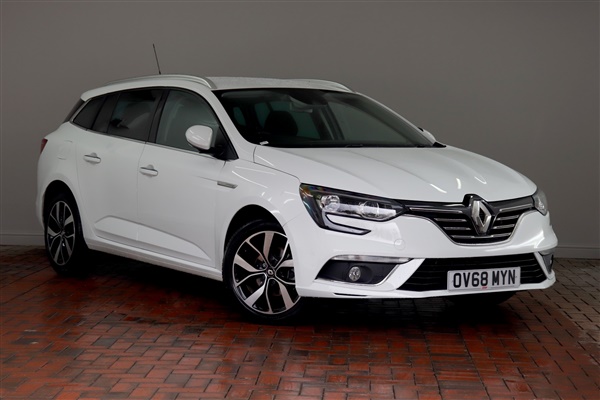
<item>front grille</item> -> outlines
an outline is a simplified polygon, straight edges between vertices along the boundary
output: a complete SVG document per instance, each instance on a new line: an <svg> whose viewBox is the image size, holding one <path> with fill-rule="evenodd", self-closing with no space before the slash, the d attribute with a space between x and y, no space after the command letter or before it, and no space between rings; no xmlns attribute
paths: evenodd
<svg viewBox="0 0 600 400"><path fill-rule="evenodd" d="M471 215L473 196L466 196L464 202L456 204L446 203L405 203L408 210L407 214L429 219L439 227L450 239L459 244L489 244L509 240L521 215L534 209L533 199L529 197L506 201L485 203L491 214L491 220L489 228L483 233L478 233ZM483 214L479 218L484 219Z"/></svg>
<svg viewBox="0 0 600 400"><path fill-rule="evenodd" d="M447 290L447 274L449 271L520 267L521 269L521 284L528 284L541 283L547 278L537 260L533 254L524 254L522 255L499 256L491 257L459 258L431 259L426 259L415 272L398 290L415 291L419 292L435 290Z"/></svg>

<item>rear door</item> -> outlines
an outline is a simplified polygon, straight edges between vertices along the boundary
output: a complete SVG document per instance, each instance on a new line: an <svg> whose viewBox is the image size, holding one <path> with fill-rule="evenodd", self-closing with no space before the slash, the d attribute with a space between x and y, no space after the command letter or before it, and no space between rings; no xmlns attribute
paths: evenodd
<svg viewBox="0 0 600 400"><path fill-rule="evenodd" d="M198 94L173 88L168 94L158 125L154 142L147 144L139 161L138 186L139 241L142 248L156 253L210 267L215 267L215 209L217 193L226 189L217 185L218 179L225 162L207 154L201 154L188 143L185 137L186 130L193 125L203 125L210 126L217 137L222 137L220 125L216 116L208 103Z"/></svg>
<svg viewBox="0 0 600 400"><path fill-rule="evenodd" d="M151 128L155 112L162 93L162 89L142 89L110 94L94 100L98 102L99 111L94 118L88 117L80 126L88 127L77 141L77 166L82 210L95 235L102 238L133 246L137 246L137 191L138 163ZM76 124L79 116L74 119Z"/></svg>

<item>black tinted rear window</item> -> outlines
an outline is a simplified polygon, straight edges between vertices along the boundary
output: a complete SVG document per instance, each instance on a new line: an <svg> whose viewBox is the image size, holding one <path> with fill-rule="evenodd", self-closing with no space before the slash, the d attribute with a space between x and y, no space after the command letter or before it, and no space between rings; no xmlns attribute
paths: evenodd
<svg viewBox="0 0 600 400"><path fill-rule="evenodd" d="M108 134L138 140L147 140L156 108L163 90L154 89L152 90L136 90L121 93L111 116L107 132Z"/></svg>
<svg viewBox="0 0 600 400"><path fill-rule="evenodd" d="M69 113L63 122L69 122L78 109L83 105L84 101L81 99L80 98L70 111Z"/></svg>
<svg viewBox="0 0 600 400"><path fill-rule="evenodd" d="M118 98L118 93L114 93L106 95L106 99L103 104L93 125L92 130L98 132L106 133L107 132L111 116Z"/></svg>
<svg viewBox="0 0 600 400"><path fill-rule="evenodd" d="M97 116L99 110L104 102L105 96L101 96L89 100L82 110L79 112L73 121L73 123L83 128L87 129L91 129Z"/></svg>

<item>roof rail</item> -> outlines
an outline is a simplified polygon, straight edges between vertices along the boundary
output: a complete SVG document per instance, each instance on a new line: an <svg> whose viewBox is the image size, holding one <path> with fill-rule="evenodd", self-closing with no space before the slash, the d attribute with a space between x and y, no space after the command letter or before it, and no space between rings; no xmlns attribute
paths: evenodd
<svg viewBox="0 0 600 400"><path fill-rule="evenodd" d="M355 92L352 89L345 85L338 82L325 80L315 79L295 79L293 80L300 81L313 82L325 84L339 89L351 92Z"/></svg>
<svg viewBox="0 0 600 400"><path fill-rule="evenodd" d="M188 75L176 74L168 74L164 75L154 75L138 77L124 79L108 82L106 85L120 84L121 83L137 82L155 79L171 79L184 80L199 83L204 85L211 89L215 89L216 87L210 79L206 78Z"/></svg>

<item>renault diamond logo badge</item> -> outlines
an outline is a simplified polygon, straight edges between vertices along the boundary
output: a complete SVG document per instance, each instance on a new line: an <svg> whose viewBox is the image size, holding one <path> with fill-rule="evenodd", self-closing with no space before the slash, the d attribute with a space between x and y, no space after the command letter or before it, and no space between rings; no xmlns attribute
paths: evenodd
<svg viewBox="0 0 600 400"><path fill-rule="evenodd" d="M486 234L489 228L492 219L492 215L482 200L473 200L471 208L471 217L477 232L480 236Z"/></svg>

